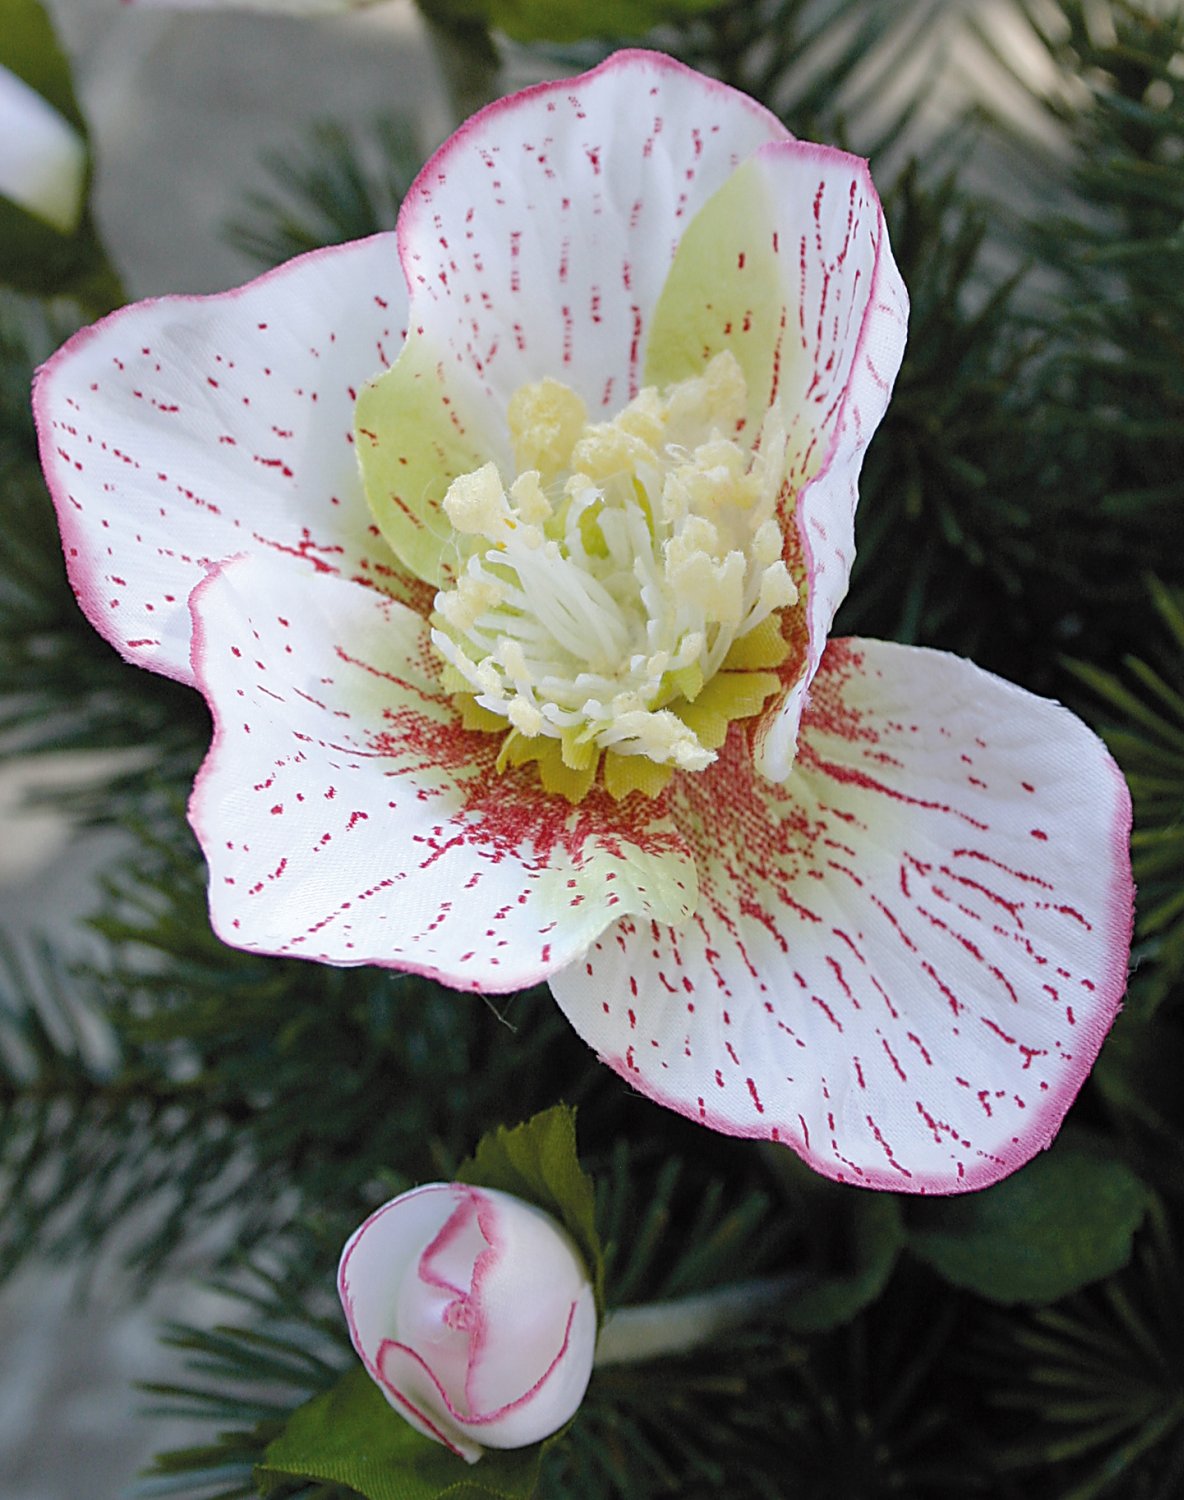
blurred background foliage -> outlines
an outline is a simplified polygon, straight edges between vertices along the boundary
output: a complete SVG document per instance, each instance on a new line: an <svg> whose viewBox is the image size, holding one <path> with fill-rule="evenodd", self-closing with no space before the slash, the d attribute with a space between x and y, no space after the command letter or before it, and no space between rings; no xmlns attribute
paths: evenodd
<svg viewBox="0 0 1184 1500"><path fill-rule="evenodd" d="M329 1385L349 1360L330 1287L339 1244L374 1202L416 1181L449 1175L489 1127L564 1099L578 1106L582 1158L596 1180L610 1304L676 1296L792 1266L806 1275L796 1305L694 1357L600 1372L578 1422L546 1455L546 1496L743 1495L843 1500L888 1496L1165 1500L1184 1492L1184 164L1184 20L1178 6L1140 0L731 0L721 5L498 5L430 6L438 46L456 48L456 106L494 90L505 48L543 68L586 66L611 49L611 34L661 23L649 41L763 98L797 132L871 154L913 309L906 364L863 474L856 576L838 628L945 648L1068 703L1102 731L1132 783L1140 908L1129 1002L1055 1149L1016 1177L968 1200L922 1203L834 1187L779 1152L707 1134L627 1093L573 1036L543 991L495 1001L454 994L414 977L255 958L221 946L206 923L203 868L182 810L209 728L199 696L123 666L81 619L64 578L26 395L33 365L97 306L67 280L49 297L6 291L0 304L0 484L7 515L0 565L0 746L13 752L136 746L150 753L73 798L79 817L122 824L133 852L109 877L95 924L99 956L80 970L45 948L0 953L0 1273L39 1253L103 1263L109 1241L141 1283L184 1257L236 1291L243 1313L234 1328L173 1328L193 1377L151 1399L210 1421L210 1445L161 1457L144 1493L223 1497L254 1494L250 1470L297 1403ZM411 121L388 118L361 144L331 119L284 155L226 232L265 267L306 248L387 228L423 154ZM938 84L963 71L952 110Z"/></svg>

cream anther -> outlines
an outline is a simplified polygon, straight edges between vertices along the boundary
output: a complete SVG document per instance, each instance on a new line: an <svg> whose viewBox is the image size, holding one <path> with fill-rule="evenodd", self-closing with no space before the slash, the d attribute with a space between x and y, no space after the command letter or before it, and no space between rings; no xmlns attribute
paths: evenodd
<svg viewBox="0 0 1184 1500"><path fill-rule="evenodd" d="M495 659L514 680L526 681L529 675L525 654L519 641L503 637L498 643L494 652Z"/></svg>
<svg viewBox="0 0 1184 1500"><path fill-rule="evenodd" d="M539 710L522 697L518 696L509 700L506 707L506 717L513 726L526 736L533 737L542 732L544 722L543 717Z"/></svg>
<svg viewBox="0 0 1184 1500"><path fill-rule="evenodd" d="M586 435L575 444L571 456L572 466L589 481L605 481L647 465L654 466L659 462L652 448L642 438L610 423L589 428Z"/></svg>
<svg viewBox="0 0 1184 1500"><path fill-rule="evenodd" d="M775 520L768 519L755 531L749 553L757 563L767 566L780 559L783 545L780 528Z"/></svg>
<svg viewBox="0 0 1184 1500"><path fill-rule="evenodd" d="M437 607L450 625L465 635L471 631L481 617L498 607L504 600L505 588L489 576L469 571L460 577L453 592L440 594L437 599Z"/></svg>
<svg viewBox="0 0 1184 1500"><path fill-rule="evenodd" d="M762 574L758 599L761 610L765 613L797 603L798 589L789 574L783 561L779 559Z"/></svg>
<svg viewBox="0 0 1184 1500"><path fill-rule="evenodd" d="M552 515L552 507L542 487L539 471L529 470L518 475L510 487L510 500L524 522L540 525L544 524Z"/></svg>
<svg viewBox="0 0 1184 1500"><path fill-rule="evenodd" d="M540 382L523 386L511 397L507 414L516 462L520 471L535 470L547 481L569 466L573 445L585 427L587 419L586 407L578 394L558 381L548 378Z"/></svg>
<svg viewBox="0 0 1184 1500"><path fill-rule="evenodd" d="M721 546L718 528L709 518L701 516L688 516L683 523L664 545L663 551L669 567L675 567L694 556L700 554L715 558L720 554Z"/></svg>
<svg viewBox="0 0 1184 1500"><path fill-rule="evenodd" d="M443 502L445 511L454 528L462 534L481 535L493 540L499 532L512 527L514 523L509 511L505 494L496 465L491 462L477 470L459 477L450 485Z"/></svg>

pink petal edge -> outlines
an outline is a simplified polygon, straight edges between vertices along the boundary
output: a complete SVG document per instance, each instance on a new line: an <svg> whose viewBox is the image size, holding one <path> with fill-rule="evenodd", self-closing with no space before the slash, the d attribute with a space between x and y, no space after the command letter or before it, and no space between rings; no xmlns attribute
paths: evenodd
<svg viewBox="0 0 1184 1500"><path fill-rule="evenodd" d="M543 1374L522 1394L493 1411L464 1415L456 1409L437 1377L420 1354L411 1347L393 1339L383 1339L378 1355L380 1374L379 1379L386 1390L409 1406L412 1405L383 1370L383 1360L388 1352L394 1350L409 1358L429 1377L448 1413L462 1429L488 1427L522 1410L538 1396L553 1376L570 1347L571 1333L579 1303L574 1301L569 1306L560 1348ZM490 1446L497 1446L496 1442L486 1439Z"/></svg>
<svg viewBox="0 0 1184 1500"><path fill-rule="evenodd" d="M448 170L453 154L481 133L483 126L505 114L512 114L526 104L555 95L563 95L600 76L633 69L684 78L750 112L779 136L791 138L782 121L751 97L660 52L639 48L622 48L585 73L536 83L493 101L470 116L435 151L418 174L401 205L396 228L400 257L408 287L414 286L415 268L408 261L407 240L417 233L416 216L431 209L431 183Z"/></svg>
<svg viewBox="0 0 1184 1500"><path fill-rule="evenodd" d="M75 333L36 371L32 392L32 407L46 482L57 513L68 577L82 610L94 628L128 661L195 687L186 650L179 642L173 657L165 640L142 639L119 627L120 615L111 596L111 567L131 579L135 555L128 546L118 556L84 518L84 507L71 498L71 488L84 466L85 447L69 454L57 432L59 425L68 437L74 429L71 408L80 411L75 395L58 396L58 385L69 385L77 357L92 353L102 342L149 315L159 314L162 321L175 312L183 324L188 309L204 315L251 300L260 290L272 290L311 268L347 255L355 258L390 249L392 299L401 303L406 293L398 271L395 233L391 230L360 241L309 251L240 285L217 294L160 296L128 304ZM199 575L197 570L241 550L245 536L230 541L211 525L208 539L198 534L195 545L172 530L168 541L180 553L190 544L196 560L178 568L174 589L179 612L185 614L185 599ZM381 367L380 354L375 350L373 367L355 372L358 385ZM155 511L145 511L145 533L156 525ZM374 330L381 343L381 318L375 318ZM120 497L109 483L112 503L117 507ZM389 558L385 543L377 543L376 551ZM182 484L192 478L182 461ZM123 461L139 469L138 461L128 454ZM85 497L90 503L98 499L98 491ZM138 353L142 337L131 339Z"/></svg>

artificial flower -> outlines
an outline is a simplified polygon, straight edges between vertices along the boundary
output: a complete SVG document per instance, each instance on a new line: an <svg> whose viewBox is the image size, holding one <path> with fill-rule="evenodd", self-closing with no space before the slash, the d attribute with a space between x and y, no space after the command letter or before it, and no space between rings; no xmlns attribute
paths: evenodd
<svg viewBox="0 0 1184 1500"><path fill-rule="evenodd" d="M140 303L77 336L41 373L34 405L72 583L91 621L132 661L200 687L215 715L214 741L193 793L190 816L209 862L211 920L230 944L338 964L391 964L472 991L510 991L544 980L579 1033L640 1092L720 1131L781 1142L837 1180L918 1192L967 1190L996 1180L1048 1144L1094 1060L1123 992L1131 924L1127 791L1099 740L1069 713L937 651L826 636L850 575L858 470L903 356L907 302L865 162L797 140L755 102L658 55L624 51L585 76L528 89L477 114L422 169L391 235L309 254L225 296Z"/></svg>
<svg viewBox="0 0 1184 1500"><path fill-rule="evenodd" d="M586 1265L567 1232L544 1211L504 1191L437 1182L405 1192L377 1209L350 1238L340 1260L338 1286L354 1347L391 1406L414 1427L474 1463L484 1447L511 1448L538 1442L563 1426L579 1407L591 1374L598 1330L594 1294Z"/></svg>
<svg viewBox="0 0 1184 1500"><path fill-rule="evenodd" d="M72 234L79 225L85 200L87 161L86 146L73 126L36 90L10 70L0 65L0 194L63 234Z"/></svg>

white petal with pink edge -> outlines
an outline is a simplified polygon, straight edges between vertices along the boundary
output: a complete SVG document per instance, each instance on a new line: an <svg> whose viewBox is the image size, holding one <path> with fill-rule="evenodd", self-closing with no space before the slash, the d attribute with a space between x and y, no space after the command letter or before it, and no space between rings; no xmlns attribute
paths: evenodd
<svg viewBox="0 0 1184 1500"><path fill-rule="evenodd" d="M717 766L683 781L682 829L698 852L701 893L696 918L681 931L621 921L551 984L558 1001L580 1034L640 1092L726 1133L783 1141L830 1178L911 1192L954 1192L980 1187L1008 1174L1049 1143L1097 1055L1125 988L1132 915L1128 791L1101 742L1070 713L943 653L868 641L832 642L814 683L794 772L782 786L753 774L737 731Z"/></svg>
<svg viewBox="0 0 1184 1500"><path fill-rule="evenodd" d="M405 333L406 295L392 234L302 256L240 289L206 298L171 297L132 305L73 337L40 371L33 394L43 465L57 509L71 582L91 623L132 662L190 682L188 595L210 564L244 551L262 549L290 561L302 574L317 570L402 594L406 587L369 514L357 472L352 430L356 390L398 355Z"/></svg>
<svg viewBox="0 0 1184 1500"><path fill-rule="evenodd" d="M783 125L753 100L656 53L626 50L579 78L543 84L491 105L464 124L427 164L404 203L398 225L400 250L411 294L411 328L442 356L476 372L502 411L519 385L550 376L574 386L594 413L622 407L638 388L647 327L682 233L696 212L743 160L768 142L788 139Z"/></svg>
<svg viewBox="0 0 1184 1500"><path fill-rule="evenodd" d="M822 466L799 494L794 517L806 573L807 654L805 671L780 710L763 721L755 749L757 767L768 777L780 781L789 773L809 685L822 660L834 614L845 595L855 553L854 516L858 501L858 479L866 449L887 407L905 349L909 298L893 258L880 204L867 174L849 186L847 206L833 189L813 201L816 229L802 239L802 252L811 268L806 281L815 294L807 304L822 337L812 347L832 350L843 379L825 379L828 361L816 355L814 371L799 400L816 404L821 414ZM857 333L853 323L840 321L827 297L828 281L855 245L871 252L870 283ZM785 154L764 153L762 164L775 182L780 171L800 171L812 152L817 160L815 175L822 195L834 153L814 146L794 160ZM799 337L810 337L808 328L799 330Z"/></svg>
<svg viewBox="0 0 1184 1500"><path fill-rule="evenodd" d="M221 566L194 593L194 674L215 715L215 740L194 789L190 816L210 866L210 911L216 930L237 947L340 964L383 964L424 973L459 988L503 992L537 982L575 957L619 914L633 912L677 922L693 907L697 889L691 853L647 804L624 810L605 795L574 807L540 789L531 767L498 775L494 765L502 737L462 729L453 702L438 687L439 663L422 617L373 590L250 555Z"/></svg>
<svg viewBox="0 0 1184 1500"><path fill-rule="evenodd" d="M384 1379L379 1362L382 1345L396 1327L400 1288L416 1275L416 1266L424 1250L440 1234L456 1211L456 1196L449 1184L430 1184L398 1196L374 1211L353 1234L343 1250L338 1271L338 1287L352 1342L365 1367L393 1407L416 1429L472 1461L480 1456L480 1448L453 1431L445 1432L413 1394L419 1383L418 1375L410 1388L396 1395ZM438 1352L438 1364L452 1353L447 1346Z"/></svg>

